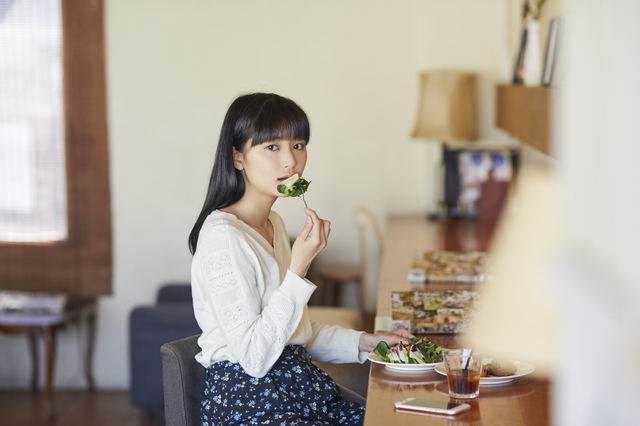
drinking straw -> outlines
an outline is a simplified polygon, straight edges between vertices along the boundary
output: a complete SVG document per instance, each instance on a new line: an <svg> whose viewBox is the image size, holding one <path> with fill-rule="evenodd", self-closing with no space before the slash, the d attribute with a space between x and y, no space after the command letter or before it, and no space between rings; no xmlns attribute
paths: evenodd
<svg viewBox="0 0 640 426"><path fill-rule="evenodd" d="M467 359L466 364L463 368L463 371L468 371L468 367L469 365L472 352L472 350L470 349L463 349L463 357L467 355Z"/></svg>
<svg viewBox="0 0 640 426"><path fill-rule="evenodd" d="M462 357L464 358L466 355L466 364L463 368L462 371L462 375L463 381L459 382L459 386L458 393L461 394L463 393L461 387L468 383L468 369L470 361L472 351L469 349L463 349ZM467 385L467 389L468 391L468 387Z"/></svg>

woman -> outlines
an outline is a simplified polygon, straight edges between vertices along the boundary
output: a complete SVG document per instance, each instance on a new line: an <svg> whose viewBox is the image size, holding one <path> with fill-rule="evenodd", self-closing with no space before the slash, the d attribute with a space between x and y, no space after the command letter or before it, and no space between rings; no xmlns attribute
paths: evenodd
<svg viewBox="0 0 640 426"><path fill-rule="evenodd" d="M318 324L309 319L306 305L316 286L304 278L313 259L326 246L331 224L322 219L311 209L305 208L306 223L292 247L282 219L270 209L281 195L276 189L287 177L304 172L310 133L307 115L294 101L274 94L256 93L238 97L230 106L223 123L204 206L189 237L189 246L193 255L192 276L194 311L202 332L199 342L202 351L195 357L207 370L207 383L201 409L202 425L261 424L362 424L364 408L359 404L342 400L338 387L330 377L310 362L310 358L328 362L364 362L366 356L382 339L391 344L413 337L403 329L376 335Z"/></svg>

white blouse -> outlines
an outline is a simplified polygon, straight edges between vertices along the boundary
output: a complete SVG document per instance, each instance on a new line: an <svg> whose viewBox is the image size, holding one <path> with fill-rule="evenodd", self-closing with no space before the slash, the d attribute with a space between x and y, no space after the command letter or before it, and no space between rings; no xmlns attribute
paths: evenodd
<svg viewBox="0 0 640 426"><path fill-rule="evenodd" d="M289 238L281 217L272 211L268 217L274 228L273 247L255 230L231 214L215 210L206 219L200 232L196 252L192 260L191 279L195 317L203 333L198 341L201 351L195 359L206 367L225 360L240 364L249 375L260 378L266 375L281 354L284 346L291 344L303 345L315 360L336 363L365 362L367 352L358 352L359 339L362 332L319 324L309 319L306 304L317 286L288 270L291 254Z"/></svg>

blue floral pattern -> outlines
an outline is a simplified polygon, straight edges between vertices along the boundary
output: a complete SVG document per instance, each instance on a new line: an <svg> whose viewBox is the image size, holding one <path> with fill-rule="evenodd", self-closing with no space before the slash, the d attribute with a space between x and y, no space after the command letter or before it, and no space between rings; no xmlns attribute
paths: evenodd
<svg viewBox="0 0 640 426"><path fill-rule="evenodd" d="M240 365L227 361L214 364L207 369L207 378L205 392L201 407L201 426L222 426L261 425L270 424L276 426L305 425L337 425L354 426L363 424L364 416L364 407L358 403L342 400L342 395L336 383L323 371L312 363L308 352L301 345L290 345L285 347L282 354L266 376L259 378L248 375Z"/></svg>

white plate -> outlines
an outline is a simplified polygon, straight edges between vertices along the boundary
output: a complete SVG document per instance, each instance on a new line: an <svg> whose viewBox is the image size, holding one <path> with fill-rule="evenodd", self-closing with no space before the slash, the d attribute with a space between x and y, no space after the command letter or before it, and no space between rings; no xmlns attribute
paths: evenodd
<svg viewBox="0 0 640 426"><path fill-rule="evenodd" d="M502 376L480 377L480 385L494 385L505 384L513 381L517 378L532 373L535 369L532 364L520 361L513 361L516 367L516 374L509 376ZM444 363L438 363L435 367L435 371L438 373L446 376L446 371ZM483 358L483 364L487 364L491 362L493 358Z"/></svg>
<svg viewBox="0 0 640 426"><path fill-rule="evenodd" d="M372 362L384 365L388 368L392 370L398 371L409 372L429 371L433 370L437 363L421 364L405 364L385 362L381 360L378 356L370 352L366 357Z"/></svg>

